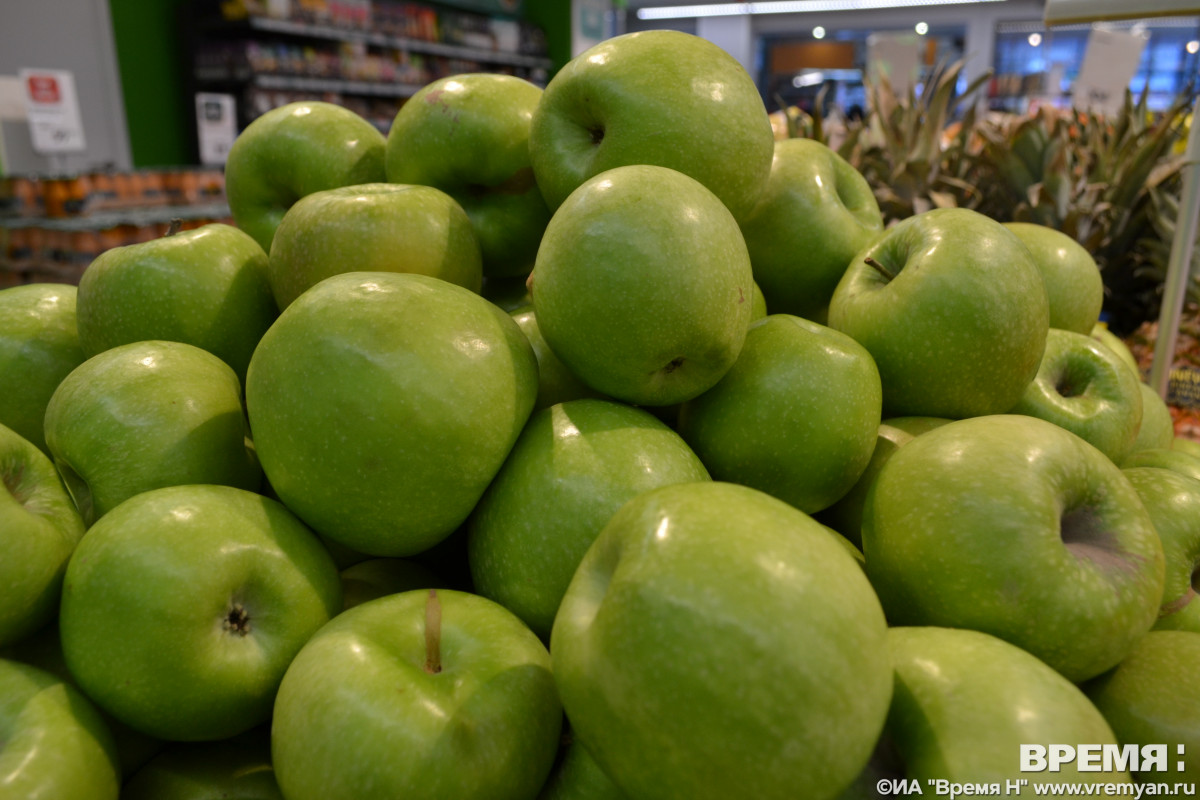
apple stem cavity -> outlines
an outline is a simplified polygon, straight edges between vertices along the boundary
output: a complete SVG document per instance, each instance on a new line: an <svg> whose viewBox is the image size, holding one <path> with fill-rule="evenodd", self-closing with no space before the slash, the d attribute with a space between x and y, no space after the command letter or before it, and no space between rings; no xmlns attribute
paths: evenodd
<svg viewBox="0 0 1200 800"><path fill-rule="evenodd" d="M895 274L890 271L881 263L873 257L867 256L863 261L874 269L889 282L895 279Z"/></svg>
<svg viewBox="0 0 1200 800"><path fill-rule="evenodd" d="M1068 510L1062 515L1060 523L1060 537L1067 549L1077 558L1091 562L1101 569L1127 570L1130 566L1124 558L1112 532L1103 523L1095 508L1087 505L1080 505Z"/></svg>
<svg viewBox="0 0 1200 800"><path fill-rule="evenodd" d="M429 674L439 674L442 670L440 648L442 609L435 589L430 589L425 608L425 636L426 658L424 668Z"/></svg>
<svg viewBox="0 0 1200 800"><path fill-rule="evenodd" d="M228 632L244 637L250 633L250 616L242 605L238 603L234 603L225 617L223 623L223 629Z"/></svg>
<svg viewBox="0 0 1200 800"><path fill-rule="evenodd" d="M170 220L168 229L165 235L169 237L179 233L182 227L183 222L182 218L175 217Z"/></svg>

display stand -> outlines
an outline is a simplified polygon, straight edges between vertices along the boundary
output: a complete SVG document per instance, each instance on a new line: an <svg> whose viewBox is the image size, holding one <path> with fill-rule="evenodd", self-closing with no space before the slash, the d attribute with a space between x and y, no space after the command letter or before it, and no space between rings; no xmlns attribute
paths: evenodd
<svg viewBox="0 0 1200 800"><path fill-rule="evenodd" d="M1194 108L1181 176L1182 185L1179 209L1165 283L1149 385L1166 400L1171 367L1190 275L1190 266L1200 218L1200 112L1200 99ZM1200 3L1195 0L1047 0L1044 16L1046 26L1160 16L1200 14Z"/></svg>

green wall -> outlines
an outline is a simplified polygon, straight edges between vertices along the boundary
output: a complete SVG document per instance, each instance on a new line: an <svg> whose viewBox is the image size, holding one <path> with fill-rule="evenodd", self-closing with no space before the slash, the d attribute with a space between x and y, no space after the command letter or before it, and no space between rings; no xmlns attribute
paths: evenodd
<svg viewBox="0 0 1200 800"><path fill-rule="evenodd" d="M191 113L185 80L186 43L182 41L178 15L187 0L109 0L133 162L136 167L185 165L192 162Z"/></svg>

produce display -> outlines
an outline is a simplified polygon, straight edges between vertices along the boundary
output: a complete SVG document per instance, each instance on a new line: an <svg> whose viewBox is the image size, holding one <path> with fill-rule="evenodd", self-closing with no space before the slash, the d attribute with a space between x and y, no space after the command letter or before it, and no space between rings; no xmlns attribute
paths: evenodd
<svg viewBox="0 0 1200 800"><path fill-rule="evenodd" d="M816 139L777 141L752 79L716 46L688 34L656 30L611 38L569 63L543 90L508 76L458 75L425 87L399 114L388 139L352 111L319 101L290 104L258 118L235 142L226 171L233 221L111 250L93 261L77 287L41 283L0 292L0 798L340 800L831 800L906 795L1195 793L1200 729L1200 444L1175 438L1170 409L1141 379L1133 353L1099 322L1103 284L1093 254L1053 227L1010 223L949 201L896 218L852 162Z"/></svg>

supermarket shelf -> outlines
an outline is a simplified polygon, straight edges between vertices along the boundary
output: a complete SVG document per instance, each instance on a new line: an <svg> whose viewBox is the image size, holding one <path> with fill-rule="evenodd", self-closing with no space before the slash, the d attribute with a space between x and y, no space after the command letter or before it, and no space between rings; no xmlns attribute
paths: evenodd
<svg viewBox="0 0 1200 800"><path fill-rule="evenodd" d="M548 58L422 40L397 37L366 31L317 25L265 17L250 17L246 22L252 30L347 42L363 42L368 44L430 55L479 61L494 64L522 67L551 69L553 62Z"/></svg>
<svg viewBox="0 0 1200 800"><path fill-rule="evenodd" d="M363 81L266 74L253 75L252 83L262 89L313 92L332 92L368 96L395 97L410 97L422 88L416 85L375 81Z"/></svg>
<svg viewBox="0 0 1200 800"><path fill-rule="evenodd" d="M0 228L37 228L70 232L100 230L125 225L141 226L164 223L176 218L185 220L198 219L221 219L230 217L229 206L224 203L212 203L203 205L169 205L111 210L70 217L57 218L41 217L0 217Z"/></svg>

